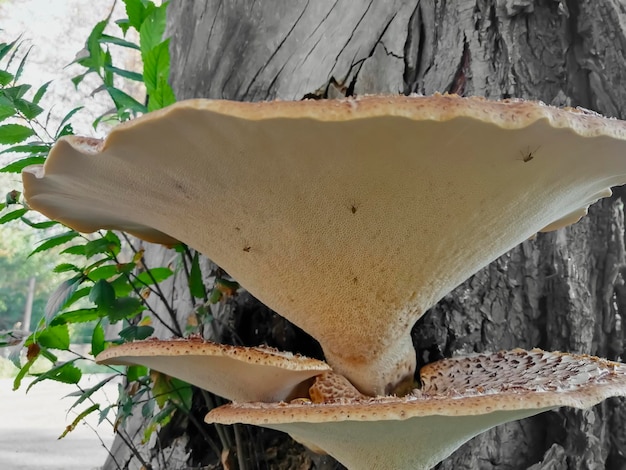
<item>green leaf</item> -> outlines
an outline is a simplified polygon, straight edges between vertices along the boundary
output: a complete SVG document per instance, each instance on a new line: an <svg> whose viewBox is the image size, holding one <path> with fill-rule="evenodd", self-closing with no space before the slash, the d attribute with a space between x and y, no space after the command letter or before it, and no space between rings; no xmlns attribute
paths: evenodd
<svg viewBox="0 0 626 470"><path fill-rule="evenodd" d="M82 272L82 270L75 265L74 264L66 263L61 263L53 268L53 272L57 273L61 273L71 271L78 272Z"/></svg>
<svg viewBox="0 0 626 470"><path fill-rule="evenodd" d="M166 401L169 400L174 403L177 407L181 408L186 411L191 410L192 391L191 386L187 383L181 380L162 374L157 374L153 383L153 392L155 400L160 407L164 406Z"/></svg>
<svg viewBox="0 0 626 470"><path fill-rule="evenodd" d="M21 39L21 34L17 39L10 43L9 44L5 43L0 43L0 60L1 60L5 57L8 52L10 52Z"/></svg>
<svg viewBox="0 0 626 470"><path fill-rule="evenodd" d="M44 312L45 317L48 322L64 307L76 292L79 286L84 279L82 273L72 278L63 281L55 291L50 296L45 307Z"/></svg>
<svg viewBox="0 0 626 470"><path fill-rule="evenodd" d="M145 308L140 299L133 297L123 297L115 300L113 307L107 312L107 316L112 323L114 323L120 320L133 317L142 312Z"/></svg>
<svg viewBox="0 0 626 470"><path fill-rule="evenodd" d="M171 399L181 408L187 413L191 411L193 395L193 391L191 386L187 383L179 379L175 378L171 378L171 382L173 389L171 395Z"/></svg>
<svg viewBox="0 0 626 470"><path fill-rule="evenodd" d="M58 139L62 134L63 129L67 126L64 125L70 120L72 116L82 109L83 109L83 105L78 107L74 108L71 110L64 116L55 133L55 138ZM66 135L68 134L64 134L62 135Z"/></svg>
<svg viewBox="0 0 626 470"><path fill-rule="evenodd" d="M104 265L92 270L88 274L88 278L95 282L102 279L106 280L111 278L119 274L118 266L110 264L108 265Z"/></svg>
<svg viewBox="0 0 626 470"><path fill-rule="evenodd" d="M105 346L105 335L104 330L100 322L93 329L91 344L91 353L94 357L104 350Z"/></svg>
<svg viewBox="0 0 626 470"><path fill-rule="evenodd" d="M19 51L24 42L20 40L12 51L7 64L6 68L8 69L16 58ZM18 39L21 39L21 35L20 35Z"/></svg>
<svg viewBox="0 0 626 470"><path fill-rule="evenodd" d="M47 229L60 224L59 222L55 221L33 222L28 219L22 216L21 221L33 228L41 230L42 229Z"/></svg>
<svg viewBox="0 0 626 470"><path fill-rule="evenodd" d="M53 368L42 374L38 374L36 379L28 386L27 391L37 383L47 379L70 384L75 384L79 382L82 376L82 372L72 363L76 360L72 360L61 364Z"/></svg>
<svg viewBox="0 0 626 470"><path fill-rule="evenodd" d="M78 396L79 398L71 405L70 409L72 409L91 397L94 393L98 391L105 385L109 382L117 377L116 375L110 375L93 386L89 388L84 390L80 390L67 394L68 397L73 396Z"/></svg>
<svg viewBox="0 0 626 470"><path fill-rule="evenodd" d="M91 286L85 286L81 288L74 291L67 300L64 306L64 308L66 308L72 305L81 299L88 296L90 292L91 288Z"/></svg>
<svg viewBox="0 0 626 470"><path fill-rule="evenodd" d="M10 221L18 219L28 212L28 209L24 208L21 208L5 214L1 217L0 218L0 224L4 224Z"/></svg>
<svg viewBox="0 0 626 470"><path fill-rule="evenodd" d="M133 286L129 282L126 276L120 276L110 283L113 285L117 297L124 297L129 295L133 290Z"/></svg>
<svg viewBox="0 0 626 470"><path fill-rule="evenodd" d="M64 136L70 135L74 135L74 133L73 126L70 124L66 124L64 127L59 130L55 137L56 140Z"/></svg>
<svg viewBox="0 0 626 470"><path fill-rule="evenodd" d="M70 341L69 330L66 323L54 326L49 326L36 335L36 342L41 346L52 349L67 350L69 349Z"/></svg>
<svg viewBox="0 0 626 470"><path fill-rule="evenodd" d="M139 379L148 375L148 371L147 367L137 365L127 366L126 374L128 382L138 381Z"/></svg>
<svg viewBox="0 0 626 470"><path fill-rule="evenodd" d="M45 157L40 157L29 157L22 159L16 161L1 168L0 167L0 172L5 173L21 173L22 170L27 167L33 165L43 164L45 161Z"/></svg>
<svg viewBox="0 0 626 470"><path fill-rule="evenodd" d="M16 108L19 112L21 112L24 118L30 121L35 119L39 115L43 112L43 108L32 102L24 99L17 99L13 102Z"/></svg>
<svg viewBox="0 0 626 470"><path fill-rule="evenodd" d="M154 407L155 403L153 400L149 400L142 405L142 411L141 409L142 417L145 418L149 418L153 416L154 412Z"/></svg>
<svg viewBox="0 0 626 470"><path fill-rule="evenodd" d="M107 87L107 91L111 97L118 111L125 110L130 110L136 113L146 113L148 108L127 94L120 90L116 88L111 87Z"/></svg>
<svg viewBox="0 0 626 470"><path fill-rule="evenodd" d="M79 236L78 232L71 230L48 238L27 256L29 257L37 253L42 252L66 243Z"/></svg>
<svg viewBox="0 0 626 470"><path fill-rule="evenodd" d="M104 236L105 239L109 241L109 248L111 252L115 255L119 255L121 248L121 243L120 239L116 234L115 232L108 230Z"/></svg>
<svg viewBox="0 0 626 470"><path fill-rule="evenodd" d="M0 104L0 122L6 119L15 115L16 111L14 107L10 105L2 104Z"/></svg>
<svg viewBox="0 0 626 470"><path fill-rule="evenodd" d="M0 154L11 153L24 153L31 154L44 155L48 153L51 148L51 145L35 143L26 144L13 146L0 152Z"/></svg>
<svg viewBox="0 0 626 470"><path fill-rule="evenodd" d="M140 49L138 45L125 39L112 36L106 34L102 34L100 41L100 43L108 43L123 47L139 50Z"/></svg>
<svg viewBox="0 0 626 470"><path fill-rule="evenodd" d="M78 88L79 85L90 72L91 74L91 71L90 71L88 72L87 72L71 78L71 82L74 84L75 88Z"/></svg>
<svg viewBox="0 0 626 470"><path fill-rule="evenodd" d="M76 323L84 323L92 321L98 320L102 317L99 312L97 308L88 308L84 309L81 309L64 312L56 316L50 323L51 326L59 325L69 323L67 324Z"/></svg>
<svg viewBox="0 0 626 470"><path fill-rule="evenodd" d="M80 256L85 256L85 245L73 245L61 251L61 254L70 254Z"/></svg>
<svg viewBox="0 0 626 470"><path fill-rule="evenodd" d="M136 280L141 284L145 286L152 285L156 283L159 283L167 279L173 275L173 271L166 267L157 267L141 273L137 275Z"/></svg>
<svg viewBox="0 0 626 470"><path fill-rule="evenodd" d="M115 292L110 283L103 279L99 279L91 289L89 296L90 300L97 305L100 310L108 314L113 308L116 301Z"/></svg>
<svg viewBox="0 0 626 470"><path fill-rule="evenodd" d="M61 263L53 268L53 272L58 273L69 272L67 271L81 272L81 269L74 265L69 263Z"/></svg>
<svg viewBox="0 0 626 470"><path fill-rule="evenodd" d="M111 254L115 255L119 253L119 245L115 243L116 242L111 240L113 239L105 237L93 240L84 245L84 252L86 257L90 258L97 254L104 253Z"/></svg>
<svg viewBox="0 0 626 470"><path fill-rule="evenodd" d="M69 432L73 431L80 422L87 416L93 412L99 410L100 405L96 403L89 407L85 410L78 414L71 424L67 426L62 434L57 439L61 439L65 437Z"/></svg>
<svg viewBox="0 0 626 470"><path fill-rule="evenodd" d="M14 75L9 72L5 70L0 70L0 86L5 86L10 83L13 79Z"/></svg>
<svg viewBox="0 0 626 470"><path fill-rule="evenodd" d="M119 336L126 341L142 340L147 338L151 336L154 332L154 328L150 326L142 326L132 325L125 328L119 332Z"/></svg>
<svg viewBox="0 0 626 470"><path fill-rule="evenodd" d="M103 72L101 76L103 82L106 87L113 87L114 83L113 72L111 72L110 68L112 65L112 58L108 48L104 54L104 60L102 68Z"/></svg>
<svg viewBox="0 0 626 470"><path fill-rule="evenodd" d="M31 46L22 58L18 67L15 73L14 80L14 81L18 81L21 76L28 57L32 48L32 46Z"/></svg>
<svg viewBox="0 0 626 470"><path fill-rule="evenodd" d="M108 18L97 23L92 30L86 42L86 48L89 54L89 58L93 61L93 66L96 70L102 67L104 58L102 48L100 44L104 29L105 29L108 23Z"/></svg>
<svg viewBox="0 0 626 470"><path fill-rule="evenodd" d="M119 26L122 31L122 32L125 37L130 27L130 22L129 24L128 18L123 18L115 21L115 23Z"/></svg>
<svg viewBox="0 0 626 470"><path fill-rule="evenodd" d="M206 289L203 281L201 269L199 265L199 257L198 252L195 252L192 263L189 279L188 281L191 294L195 297L202 299L206 297Z"/></svg>
<svg viewBox="0 0 626 470"><path fill-rule="evenodd" d="M98 420L98 424L101 424L107 417L110 411L113 409L113 405L109 405L100 411L99 419Z"/></svg>
<svg viewBox="0 0 626 470"><path fill-rule="evenodd" d="M11 87L0 89L0 95L8 100L8 102L12 103L16 100L21 98L31 89L31 85L27 84L22 84Z"/></svg>
<svg viewBox="0 0 626 470"><path fill-rule="evenodd" d="M176 102L176 98L172 89L165 78L166 77L159 77L159 83L157 89L152 92L149 96L148 103L148 112L163 108L172 104Z"/></svg>
<svg viewBox="0 0 626 470"><path fill-rule="evenodd" d="M51 83L51 81L48 81L39 87L39 88L36 92L33 98L33 102L34 104L38 104L47 91L48 87Z"/></svg>
<svg viewBox="0 0 626 470"><path fill-rule="evenodd" d="M169 39L157 45L151 49L145 52L142 56L144 63L144 69L143 78L149 95L153 93L157 88L161 77L167 78L169 74L170 63L169 46Z"/></svg>
<svg viewBox="0 0 626 470"><path fill-rule="evenodd" d="M130 80L138 81L139 82L143 82L143 75L139 73L126 70L122 69L112 66L108 66L104 69L115 74Z"/></svg>
<svg viewBox="0 0 626 470"><path fill-rule="evenodd" d="M145 12L144 14L148 13L144 18L139 29L140 35L140 46L142 53L142 57L144 52L149 51L161 43L166 27L166 15L167 1L160 6L160 7L152 9L151 13Z"/></svg>
<svg viewBox="0 0 626 470"><path fill-rule="evenodd" d="M35 361L38 357L38 354L29 359L20 369L14 380L13 385L13 390L15 391L20 387L22 379L24 378Z"/></svg>
<svg viewBox="0 0 626 470"><path fill-rule="evenodd" d="M211 304L215 304L219 302L222 299L223 295L221 291L216 288L211 290L210 295L208 300Z"/></svg>
<svg viewBox="0 0 626 470"><path fill-rule="evenodd" d="M35 134L33 130L28 127L18 124L5 124L0 126L0 144L5 145L12 145L17 143L22 142Z"/></svg>
<svg viewBox="0 0 626 470"><path fill-rule="evenodd" d="M127 20L128 25L139 31L146 17L155 9L155 5L151 2L146 2L143 0L123 0L126 8Z"/></svg>

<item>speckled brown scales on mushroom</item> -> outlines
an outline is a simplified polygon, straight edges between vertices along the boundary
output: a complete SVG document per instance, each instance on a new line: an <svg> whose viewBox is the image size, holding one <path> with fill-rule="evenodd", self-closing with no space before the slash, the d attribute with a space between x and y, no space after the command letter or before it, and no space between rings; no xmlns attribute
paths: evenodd
<svg viewBox="0 0 626 470"><path fill-rule="evenodd" d="M539 350L517 350L442 360L424 367L420 372L423 387L403 397L388 396L375 398L363 396L347 382L327 372L319 376L311 391L312 400L295 400L290 403L241 403L222 406L209 412L205 420L210 423L232 424L241 422L263 426L289 433L293 438L314 449L323 449L350 469L389 470L427 470L448 456L469 439L497 425L527 417L562 406L588 408L609 397L626 395L626 365L589 356L546 352Z"/></svg>
<svg viewBox="0 0 626 470"><path fill-rule="evenodd" d="M305 396L309 380L318 375L330 370L329 366L324 362L267 347L245 347L225 345L196 339L181 339L168 341L156 340L138 341L108 348L97 356L97 362L103 364L128 365L142 365L171 376L176 377L201 388L236 401L276 402Z"/></svg>
<svg viewBox="0 0 626 470"><path fill-rule="evenodd" d="M104 228L125 230L152 241L166 243L181 240L208 256L263 302L319 340L332 369L347 377L361 392L371 395L389 393L412 381L416 361L409 330L424 311L461 282L500 255L542 229L554 229L577 221L594 201L611 193L609 187L626 183L626 123L584 112L517 100L499 101L438 95L430 97L380 96L332 101L242 103L225 101L195 100L182 102L116 127L103 143L65 136L54 147L45 165L27 168L23 175L28 205L83 232ZM524 149L536 149L532 159L523 159Z"/></svg>

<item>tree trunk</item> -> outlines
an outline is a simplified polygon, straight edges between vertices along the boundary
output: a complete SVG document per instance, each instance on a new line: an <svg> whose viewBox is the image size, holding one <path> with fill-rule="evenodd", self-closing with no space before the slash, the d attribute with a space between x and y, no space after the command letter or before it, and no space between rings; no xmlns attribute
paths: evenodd
<svg viewBox="0 0 626 470"><path fill-rule="evenodd" d="M626 89L620 83L626 72L626 9L619 0L580 2L569 0L463 0L447 2L433 0L373 1L356 0L269 2L202 0L170 3L168 20L172 58L171 82L179 99L203 97L237 100L298 100L307 97L335 98L347 95L375 93L452 93L485 96L494 99L512 97L540 100L558 106L581 106L611 117L626 118ZM457 354L521 347L587 353L618 360L622 354L624 338L621 322L626 295L622 273L625 265L623 205L617 196L592 206L589 216L574 226L528 240L484 269L448 295L420 320L412 332L420 363ZM626 407L622 399L612 399L586 411L563 409L498 427L470 441L436 468L445 469L626 469L626 432L623 427ZM296 330L248 296L239 297L227 320L244 342L254 344L265 342L282 348L314 354L320 350ZM248 468L342 468L271 432L246 430L244 434L254 441L258 460ZM194 449L189 463L210 461L208 446L200 447L194 438L178 441ZM193 308L187 301L174 305L182 319ZM187 289L173 284L171 292Z"/></svg>

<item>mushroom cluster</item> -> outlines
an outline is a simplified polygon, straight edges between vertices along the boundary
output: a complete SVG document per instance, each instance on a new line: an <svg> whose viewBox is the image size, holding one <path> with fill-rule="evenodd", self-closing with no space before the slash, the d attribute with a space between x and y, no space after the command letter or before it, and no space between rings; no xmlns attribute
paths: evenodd
<svg viewBox="0 0 626 470"><path fill-rule="evenodd" d="M116 127L104 141L69 136L57 141L45 165L25 168L23 175L26 201L33 208L84 233L103 228L127 231L147 240L167 244L182 241L208 256L263 302L313 336L321 343L328 366L260 349L226 353L230 348L186 342L128 344L105 351L98 359L112 363L143 363L244 403L211 412L207 419L223 422L249 422L286 431L309 446L328 452L350 467L395 468L428 468L470 437L494 425L557 406L588 406L611 395L626 394L624 366L588 357L519 351L439 363L434 374L421 370L421 379L432 384L398 399L414 387L415 355L409 330L431 305L482 267L537 232L551 230L576 222L593 202L611 194L610 187L626 183L626 123L576 109L559 109L539 103L516 100L497 101L437 95L431 97L378 96L332 101L242 103L216 100L187 100ZM362 459L363 447L343 435L411 433L433 420L449 422L449 431L436 446L413 433L410 447L418 453L390 463ZM574 373L529 388L482 384L484 367L511 367L522 375L540 369L539 377L550 377L542 363L551 368L571 361ZM254 365L253 377L274 377L282 384L257 396L234 391L225 383L213 384L204 370L222 366L236 379ZM446 379L445 369L457 368L463 363L463 379ZM494 395L516 396L504 407L494 407ZM476 417L468 418L459 403L470 403ZM400 431L387 431L390 421L408 424ZM225 360L242 362L241 368L225 364ZM362 417L369 424L351 426Z"/></svg>

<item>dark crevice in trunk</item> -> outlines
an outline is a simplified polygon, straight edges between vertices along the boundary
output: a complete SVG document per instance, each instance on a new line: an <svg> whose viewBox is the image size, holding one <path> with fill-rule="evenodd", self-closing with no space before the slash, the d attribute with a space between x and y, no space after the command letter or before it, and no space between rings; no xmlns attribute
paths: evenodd
<svg viewBox="0 0 626 470"><path fill-rule="evenodd" d="M592 109L593 105L589 80L589 72L583 68L578 59L578 54L579 50L582 46L584 39L579 32L579 22L580 8L577 0L567 0L566 3L569 14L567 25L567 33L569 46L567 51L566 60L568 95L572 97L572 105Z"/></svg>

